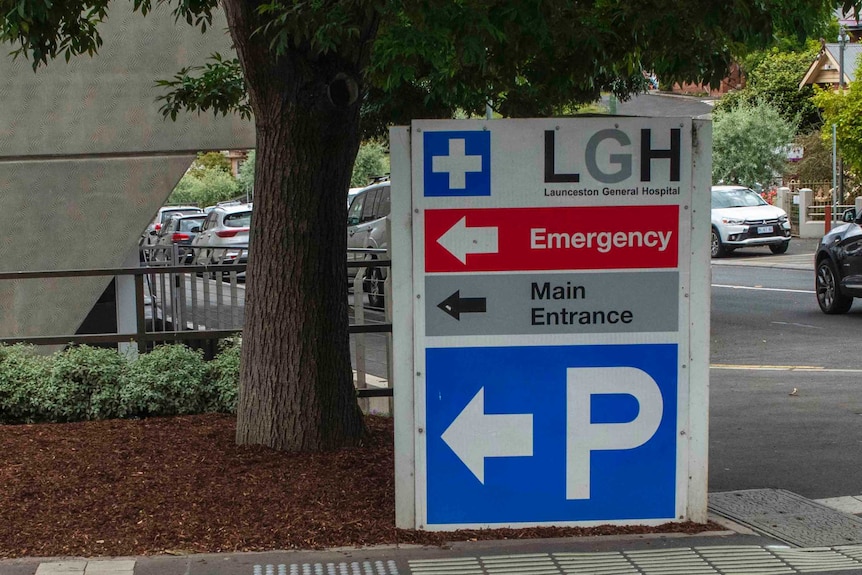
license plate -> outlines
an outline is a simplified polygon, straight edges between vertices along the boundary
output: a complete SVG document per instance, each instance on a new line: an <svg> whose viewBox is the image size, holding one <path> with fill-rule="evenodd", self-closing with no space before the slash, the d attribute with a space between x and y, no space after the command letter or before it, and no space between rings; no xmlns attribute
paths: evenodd
<svg viewBox="0 0 862 575"><path fill-rule="evenodd" d="M772 233L773 231L773 226L759 226L757 229L757 233L760 234Z"/></svg>

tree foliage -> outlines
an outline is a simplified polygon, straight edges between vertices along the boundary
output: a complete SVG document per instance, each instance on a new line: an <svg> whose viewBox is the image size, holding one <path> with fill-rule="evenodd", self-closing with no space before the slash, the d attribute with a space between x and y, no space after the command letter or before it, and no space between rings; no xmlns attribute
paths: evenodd
<svg viewBox="0 0 862 575"><path fill-rule="evenodd" d="M760 102L754 104L742 103L732 110L717 113L714 117L713 128L713 181L752 186L756 183L767 184L783 171L786 161L786 151L785 146L791 142L797 126L782 117L778 109L770 103Z"/></svg>
<svg viewBox="0 0 862 575"><path fill-rule="evenodd" d="M775 48L758 53L762 55L751 69L747 71L747 83L743 89L728 93L717 105L717 110L730 110L744 103L751 105L759 101L767 102L776 108L785 120L796 123L800 132L805 133L819 128L821 121L819 110L812 100L813 88L809 86L799 89L799 83L817 54L818 48L810 44L807 50L787 52Z"/></svg>
<svg viewBox="0 0 862 575"><path fill-rule="evenodd" d="M789 165L786 171L794 175L798 181L803 183L831 181L833 168L831 142L827 145L820 131L816 131L796 137L795 142L803 147L804 153L802 159ZM827 130L830 134L829 138L831 139L831 130Z"/></svg>
<svg viewBox="0 0 862 575"><path fill-rule="evenodd" d="M212 169L219 170L231 175L231 164L229 159L223 154L219 152L199 152L196 158L193 162L188 171L189 174L195 177L199 177L207 170Z"/></svg>
<svg viewBox="0 0 862 575"><path fill-rule="evenodd" d="M203 207L213 205L219 202L234 199L244 193L238 181L229 173L218 167L201 167L193 171L187 172L175 187L168 199L168 203L181 204L191 204Z"/></svg>
<svg viewBox="0 0 862 575"><path fill-rule="evenodd" d="M857 173L862 173L862 85L858 81L851 84L843 93L817 88L814 101L822 110L825 126L836 125L836 138L838 150L844 162L845 168ZM831 148L831 130L824 130L822 136L827 145ZM861 66L855 71L858 75L862 70Z"/></svg>
<svg viewBox="0 0 862 575"><path fill-rule="evenodd" d="M250 150L246 158L242 163L239 168L237 176L237 180L241 193L245 193L250 195L253 193L255 172L256 154L256 150Z"/></svg>
<svg viewBox="0 0 862 575"><path fill-rule="evenodd" d="M367 141L359 149L356 160L354 164L352 176L350 183L351 187L362 187L368 185L372 178L385 175L389 173L389 166L386 148L380 143L376 141Z"/></svg>

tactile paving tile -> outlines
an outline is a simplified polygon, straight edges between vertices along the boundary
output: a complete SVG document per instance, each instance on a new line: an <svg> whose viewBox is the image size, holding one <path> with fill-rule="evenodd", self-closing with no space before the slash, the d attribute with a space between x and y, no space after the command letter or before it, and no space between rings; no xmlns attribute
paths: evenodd
<svg viewBox="0 0 862 575"><path fill-rule="evenodd" d="M394 561L379 561L369 561L316 563L282 564L254 565L253 570L253 575L399 575L399 571Z"/></svg>
<svg viewBox="0 0 862 575"><path fill-rule="evenodd" d="M862 544L862 519L833 509L785 490L775 489L757 489L709 494L709 508L714 512L750 527L759 532L797 547L832 547L841 545Z"/></svg>
<svg viewBox="0 0 862 575"><path fill-rule="evenodd" d="M723 546L612 552L597 552L507 555L408 561L411 575L777 575L828 572L862 572L862 546L844 546L832 548L796 549L750 545L746 546Z"/></svg>

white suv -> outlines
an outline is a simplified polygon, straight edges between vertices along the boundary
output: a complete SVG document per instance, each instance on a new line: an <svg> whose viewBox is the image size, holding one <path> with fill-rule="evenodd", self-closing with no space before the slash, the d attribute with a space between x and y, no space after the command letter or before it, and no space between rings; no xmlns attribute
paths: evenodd
<svg viewBox="0 0 862 575"><path fill-rule="evenodd" d="M787 251L791 237L791 226L785 211L766 202L759 194L748 188L741 186L712 186L711 191L711 218L712 222L711 257L716 258L727 255L737 248L768 246L773 254L782 254Z"/></svg>
<svg viewBox="0 0 862 575"><path fill-rule="evenodd" d="M382 181L362 189L354 195L348 209L347 233L348 253L348 262L380 259L385 258L385 254L354 251L349 249L387 249L389 241L386 222L390 212L390 181ZM386 275L386 267L368 267L366 268L348 268L348 274L353 278L361 269L365 275L364 290L368 295L369 306L383 308L384 282Z"/></svg>
<svg viewBox="0 0 862 575"><path fill-rule="evenodd" d="M198 264L236 264L247 263L250 225L252 216L252 204L243 204L232 206L218 206L210 211L199 230L191 229L197 234L192 242L191 247L194 253L194 262ZM237 277L244 278L246 274L242 273Z"/></svg>

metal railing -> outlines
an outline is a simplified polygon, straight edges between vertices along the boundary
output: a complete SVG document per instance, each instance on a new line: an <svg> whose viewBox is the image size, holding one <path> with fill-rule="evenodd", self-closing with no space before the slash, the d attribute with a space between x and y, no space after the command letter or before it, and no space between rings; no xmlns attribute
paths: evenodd
<svg viewBox="0 0 862 575"><path fill-rule="evenodd" d="M141 246L141 267L13 272L0 272L0 280L42 280L56 278L108 277L113 278L133 277L134 286L134 331L88 334L66 334L0 338L0 344L26 343L35 345L104 344L135 344L139 353L144 353L154 345L164 343L214 341L241 334L244 320L245 276L248 246L213 247L204 246L193 248L175 245L171 247ZM391 313L387 308L383 322L368 323L363 303L365 274L356 272L353 280L354 317L347 330L355 339L357 393L360 398L392 397L392 387L368 388L365 367L366 348L365 334L386 334L386 354L388 360L392 326ZM375 268L389 268L391 263L385 256L387 250L360 250L378 259L355 260L347 263L348 269ZM212 263L185 263L203 260L200 250L215 250L207 256ZM391 363L387 360L387 373Z"/></svg>
<svg viewBox="0 0 862 575"><path fill-rule="evenodd" d="M852 204L841 204L833 206L830 201L815 201L807 207L806 221L825 221L827 209L831 207L831 216L832 220L839 220L843 212L856 206Z"/></svg>

